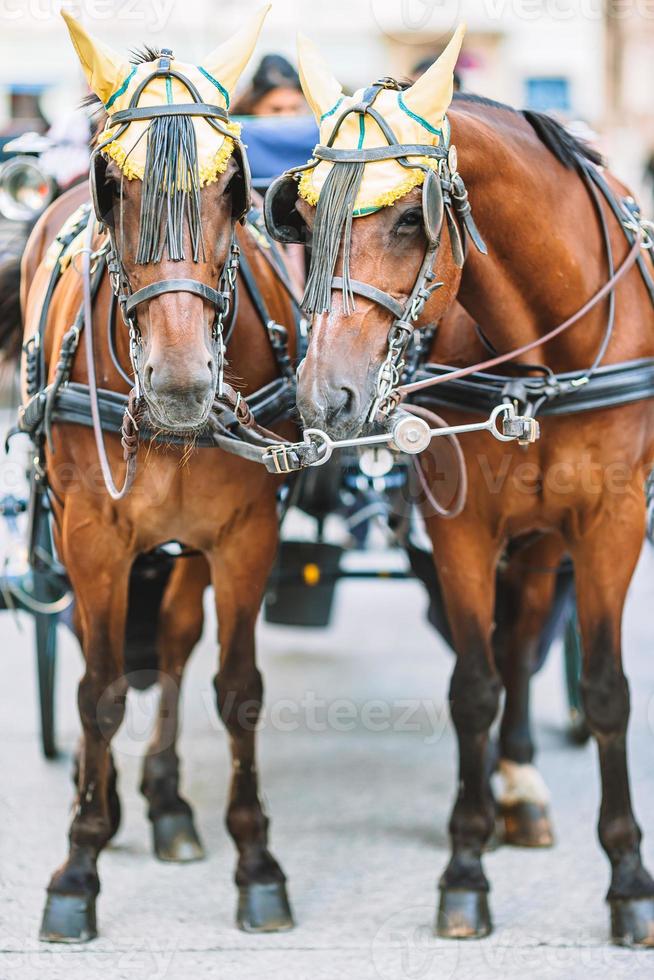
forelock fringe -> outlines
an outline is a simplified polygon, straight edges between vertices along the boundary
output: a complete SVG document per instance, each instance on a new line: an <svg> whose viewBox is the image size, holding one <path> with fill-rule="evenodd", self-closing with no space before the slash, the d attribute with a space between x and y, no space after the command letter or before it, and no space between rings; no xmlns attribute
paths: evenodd
<svg viewBox="0 0 654 980"><path fill-rule="evenodd" d="M184 228L188 222L194 263L204 257L201 214L200 183L196 135L192 120L185 116L159 116L152 120L148 129L146 156L142 189L139 238L136 259L137 264L158 263L161 259L165 248L171 261L184 260Z"/></svg>
<svg viewBox="0 0 654 980"><path fill-rule="evenodd" d="M329 311L332 289L332 280L343 238L343 307L345 316L354 310L354 296L351 286L349 263L354 206L364 172L365 163L349 163L334 164L326 177L318 199L313 234L311 262L302 304L308 315Z"/></svg>

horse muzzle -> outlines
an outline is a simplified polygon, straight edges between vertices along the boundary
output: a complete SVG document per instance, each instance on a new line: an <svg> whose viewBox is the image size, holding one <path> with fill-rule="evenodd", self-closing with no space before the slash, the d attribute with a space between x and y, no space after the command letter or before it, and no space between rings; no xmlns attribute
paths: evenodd
<svg viewBox="0 0 654 980"><path fill-rule="evenodd" d="M322 429L335 439L355 438L368 430L367 413L374 396L374 385L367 380L363 386L359 386L345 376L329 378L317 375L310 377L307 371L298 371L297 406L306 427Z"/></svg>
<svg viewBox="0 0 654 980"><path fill-rule="evenodd" d="M206 422L215 398L217 381L216 373L210 364L198 369L191 375L183 378L165 367L159 370L153 365L147 364L143 374L143 393L152 422L156 427L172 432L192 432L201 428Z"/></svg>

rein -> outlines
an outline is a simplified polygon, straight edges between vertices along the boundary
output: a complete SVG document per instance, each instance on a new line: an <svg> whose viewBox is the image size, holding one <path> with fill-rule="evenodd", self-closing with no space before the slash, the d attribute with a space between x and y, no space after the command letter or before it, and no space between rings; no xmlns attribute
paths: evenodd
<svg viewBox="0 0 654 980"><path fill-rule="evenodd" d="M445 382L449 382L464 378L472 374L492 368L521 356L555 338L577 323L613 290L626 273L634 266L639 256L644 238L642 229L638 228L635 239L629 252L619 267L606 283L573 315L547 333L524 345L508 352L463 368L457 369L438 376L408 383L398 387L397 391L402 401L408 395Z"/></svg>
<svg viewBox="0 0 654 980"><path fill-rule="evenodd" d="M92 244L95 227L90 214L82 254L83 307L83 323L85 330L85 349L91 412L94 436L102 473L106 489L113 500L118 501L123 499L129 492L136 476L136 460L138 449L138 426L134 418L137 397L135 388L130 392L128 404L124 414L121 435L121 439L126 466L123 486L119 490L114 481L105 446L99 407L97 381L95 367L93 329L93 300L91 286L91 260L93 253Z"/></svg>

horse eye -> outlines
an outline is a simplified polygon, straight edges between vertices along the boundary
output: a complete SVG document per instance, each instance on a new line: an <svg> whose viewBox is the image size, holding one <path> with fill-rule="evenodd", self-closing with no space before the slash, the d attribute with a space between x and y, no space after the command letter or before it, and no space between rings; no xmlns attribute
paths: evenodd
<svg viewBox="0 0 654 980"><path fill-rule="evenodd" d="M415 230L415 228L422 226L423 217L421 208L407 210L400 218L396 226L396 233L401 234L408 234Z"/></svg>

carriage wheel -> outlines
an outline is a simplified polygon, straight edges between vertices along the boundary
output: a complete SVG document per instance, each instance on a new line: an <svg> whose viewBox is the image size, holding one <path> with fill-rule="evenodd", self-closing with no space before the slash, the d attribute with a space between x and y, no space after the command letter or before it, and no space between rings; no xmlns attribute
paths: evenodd
<svg viewBox="0 0 654 980"><path fill-rule="evenodd" d="M591 734L584 716L580 691L580 681L583 653L576 612L573 608L566 624L564 642L564 660L567 697L569 709L569 737L575 744L582 745L587 742Z"/></svg>

